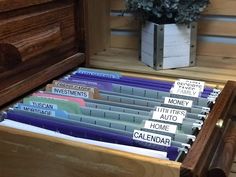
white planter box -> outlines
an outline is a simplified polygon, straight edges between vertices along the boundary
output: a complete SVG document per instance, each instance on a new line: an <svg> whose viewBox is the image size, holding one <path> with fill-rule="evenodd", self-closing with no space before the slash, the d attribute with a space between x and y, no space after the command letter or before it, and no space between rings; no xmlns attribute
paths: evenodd
<svg viewBox="0 0 236 177"><path fill-rule="evenodd" d="M166 69L184 67L194 66L196 57L196 46L197 26L196 22L189 26L172 24L159 25L151 22L147 22L142 28L141 41L141 61L147 65L157 70L160 69Z"/></svg>

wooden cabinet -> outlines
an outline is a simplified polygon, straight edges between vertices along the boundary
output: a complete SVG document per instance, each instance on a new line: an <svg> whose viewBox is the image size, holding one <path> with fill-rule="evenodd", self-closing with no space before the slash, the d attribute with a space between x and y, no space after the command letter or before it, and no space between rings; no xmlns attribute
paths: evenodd
<svg viewBox="0 0 236 177"><path fill-rule="evenodd" d="M1 105L21 95L25 92L30 90L48 80L69 70L74 66L84 61L83 56L79 52L83 50L85 42L80 42L82 45L78 45L79 41L82 41L84 36L79 34L81 33L79 26L83 24L83 19L78 16L80 9L75 7L81 2L65 1L47 1L40 1L0 1L0 8L5 10L0 15L0 52L1 50L0 63L1 95L0 105ZM47 75L43 76L46 71ZM54 69L50 70L52 66ZM32 80L33 77L36 80ZM58 70L53 70L58 68Z"/></svg>
<svg viewBox="0 0 236 177"><path fill-rule="evenodd" d="M61 76L76 67L91 62L88 66L126 71L123 74L155 79L170 80L180 77L206 80L209 84L217 87L224 88L215 105L187 156L180 162L169 161L110 149L46 135L4 126L0 126L0 176L6 177L19 176L39 177L44 176L59 177L75 177L79 176L89 177L186 177L225 176L229 171L235 152L236 135L235 131L236 83L232 81L226 83L227 74L220 78L214 78L214 73L204 74L198 69L169 70L156 72L139 63L136 50L114 48L108 49L110 40L120 40L110 35L110 7L117 7L116 0L111 1L101 0L39 0L29 1L1 0L0 5L0 95L0 104L3 110L17 99L57 77ZM227 71L219 68L215 72L223 73ZM115 26L112 20L111 27Z"/></svg>

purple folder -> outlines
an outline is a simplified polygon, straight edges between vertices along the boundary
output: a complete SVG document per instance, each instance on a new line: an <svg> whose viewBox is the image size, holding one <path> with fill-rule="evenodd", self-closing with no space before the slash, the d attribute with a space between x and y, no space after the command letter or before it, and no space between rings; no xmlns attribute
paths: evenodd
<svg viewBox="0 0 236 177"><path fill-rule="evenodd" d="M80 75L76 74L78 75L72 75L69 77L67 77L68 80L76 82L76 80L80 80L80 79L89 81L104 82L112 83L116 84L132 86L137 87L150 89L160 91L169 92L171 87L170 86L170 85L156 85L145 83L137 83L131 80L127 81L123 81L122 79L117 79L103 78L94 76L84 75ZM201 97L206 98L208 97L210 93L209 91L206 91L201 94Z"/></svg>
<svg viewBox="0 0 236 177"><path fill-rule="evenodd" d="M163 146L144 143L136 142L132 139L132 136L128 136L99 129L90 125L88 125L85 123L78 122L69 120L50 117L48 116L35 114L17 110L8 110L5 115L5 119L8 119L24 123L43 128L50 130L59 132L64 134L69 135L76 137L85 138L94 140L107 142L120 144L134 146L147 148L155 150L164 151L168 153L167 157L171 160L176 160L176 159L179 154L179 149L180 148L171 146L172 147L167 147Z"/></svg>
<svg viewBox="0 0 236 177"><path fill-rule="evenodd" d="M154 80L150 79L134 77L126 76L122 76L118 79L119 78L112 78L110 79L121 80L128 82L133 81L131 82L135 82L141 84L149 84L160 85L164 85L169 86L170 89L172 87L174 83L169 81ZM75 72L74 75L83 76L81 75L85 76L89 76L99 78L104 78L104 77L96 75L90 75L83 73ZM209 87L205 87L204 91L207 91L212 92L213 90L213 88ZM106 78L109 79L111 78ZM95 70L94 72L96 72Z"/></svg>

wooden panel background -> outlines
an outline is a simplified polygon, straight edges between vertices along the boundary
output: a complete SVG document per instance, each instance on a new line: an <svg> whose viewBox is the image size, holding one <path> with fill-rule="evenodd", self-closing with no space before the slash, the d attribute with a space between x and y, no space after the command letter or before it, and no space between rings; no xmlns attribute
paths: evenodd
<svg viewBox="0 0 236 177"><path fill-rule="evenodd" d="M198 33L200 37L198 41L198 49L197 54L203 56L223 56L227 58L236 57L236 53L234 52L236 48L236 40L234 41L232 40L236 39L236 1L228 0L211 0L211 3L208 8L205 12L202 19L199 23ZM123 10L125 9L125 5L123 0L111 0L111 14L110 18L111 38L111 47L118 48L137 49L139 40L138 38L139 34L138 29L139 25L132 15L133 14L125 14L122 17Z"/></svg>
<svg viewBox="0 0 236 177"><path fill-rule="evenodd" d="M21 1L17 0L0 0L0 12L3 12L16 9L23 8L36 5L45 3L53 1L54 0L19 0Z"/></svg>
<svg viewBox="0 0 236 177"><path fill-rule="evenodd" d="M93 54L104 50L109 47L110 43L110 26L109 21L110 7L110 0L86 0L87 5L89 10L88 11L88 20L89 44L89 50L90 54Z"/></svg>
<svg viewBox="0 0 236 177"><path fill-rule="evenodd" d="M197 58L196 67L181 68L169 70L159 70L157 71L143 64L139 59L139 55L138 51L140 42L139 35L140 37L140 25L132 14L124 11L125 7L124 0L94 0L93 3L99 2L104 6L96 6L96 8L88 10L95 15L93 21L100 19L101 21L96 27L98 31L105 29L106 33L99 34L94 31L95 40L90 40L90 47L91 52L90 63L90 67L99 68L138 73L143 73L151 75L166 76L174 78L187 78L203 80L221 84L225 84L227 80L232 80L236 81L236 4L236 0L211 0L211 3L202 16L198 23L198 33ZM95 41L103 41L106 39L106 44L101 42L97 45L93 45ZM106 8L111 8L105 14L101 13ZM100 18L95 16L100 12ZM98 40L102 38L104 40ZM107 5L108 2L109 7Z"/></svg>

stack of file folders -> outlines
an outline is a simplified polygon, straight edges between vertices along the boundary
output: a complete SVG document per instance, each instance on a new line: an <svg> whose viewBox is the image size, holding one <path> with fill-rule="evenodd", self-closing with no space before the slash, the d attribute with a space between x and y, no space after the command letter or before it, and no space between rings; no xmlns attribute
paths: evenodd
<svg viewBox="0 0 236 177"><path fill-rule="evenodd" d="M3 114L3 118L12 120L76 137L100 141L144 148L166 152L166 158L173 160L178 160L179 156L188 152L195 140L197 135L221 90L205 86L205 82L181 79L174 82L168 82L161 80L155 80L126 76L116 72L83 68L78 68L76 71L60 79L54 81L43 89L32 94L24 98L9 108Z"/></svg>

